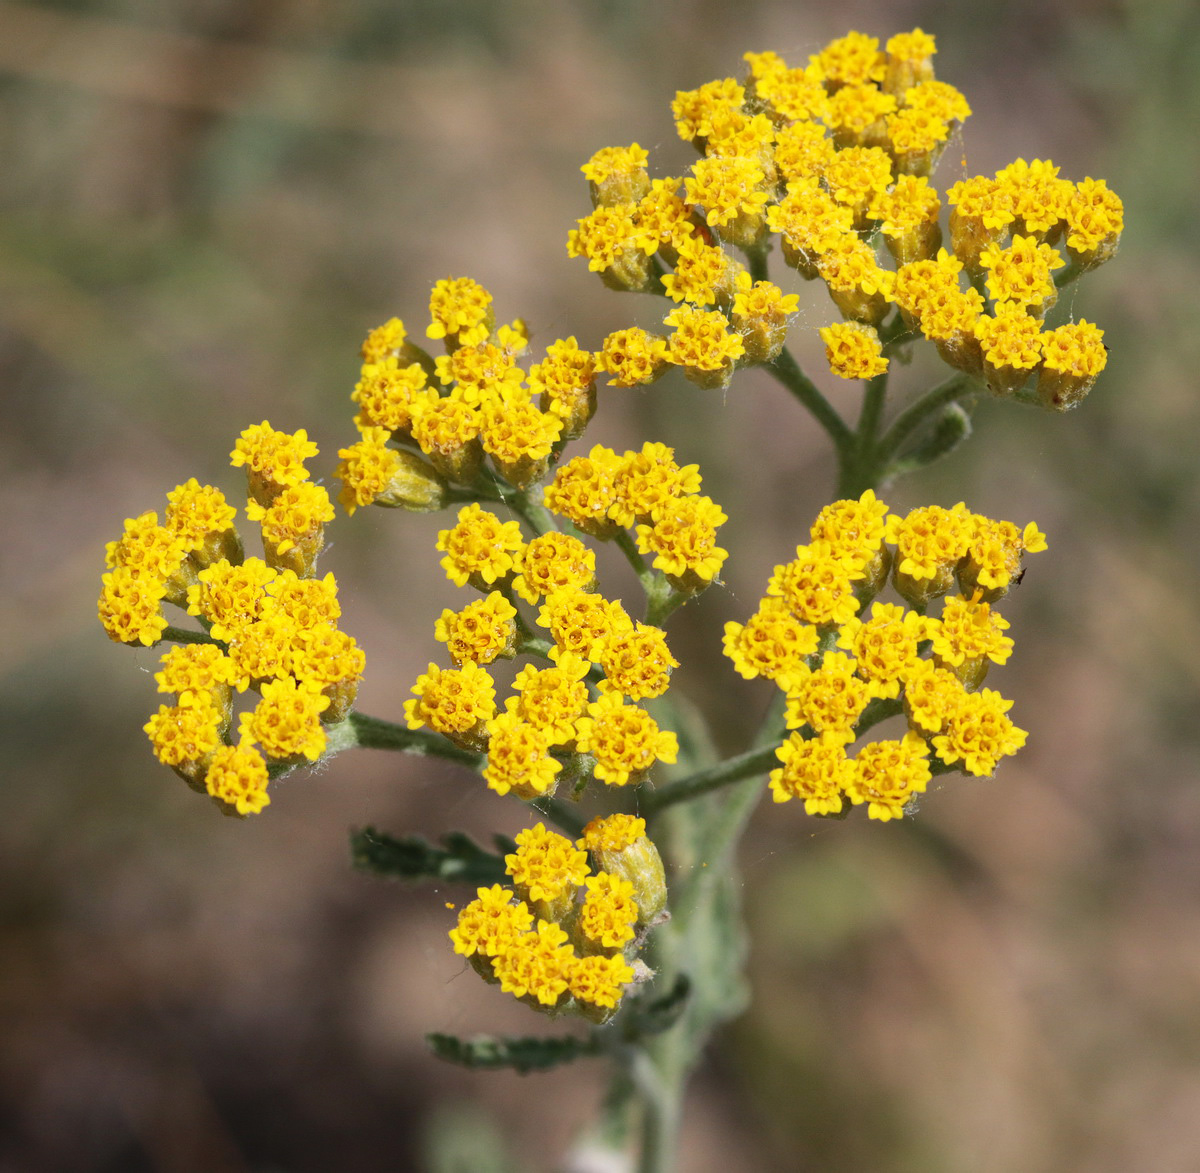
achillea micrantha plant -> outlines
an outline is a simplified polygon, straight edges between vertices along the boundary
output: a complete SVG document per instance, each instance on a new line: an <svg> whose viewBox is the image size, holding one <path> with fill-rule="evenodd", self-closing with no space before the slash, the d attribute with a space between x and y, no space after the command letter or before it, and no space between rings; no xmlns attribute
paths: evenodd
<svg viewBox="0 0 1200 1173"><path fill-rule="evenodd" d="M594 206L568 235L568 249L613 288L662 298L656 324L617 329L590 351L567 336L530 362L524 323L497 324L490 293L466 276L437 282L420 344L396 317L367 334L353 400L359 438L339 451L340 503L348 515L371 505L447 514L436 544L449 582L467 594L430 621L446 656L419 675L397 723L353 711L365 655L340 627L335 576L316 572L333 506L307 469L318 452L305 434L254 424L237 439L231 461L248 475L245 521L259 526L264 556L246 556L234 508L219 489L187 481L110 543L99 612L110 638L136 646L167 646L156 682L171 699L145 725L155 755L232 816L261 813L275 778L355 745L443 756L503 800L529 806L529 828L490 849L452 832L440 844L365 830L353 836L357 863L381 873L464 883L474 890L448 930L452 947L482 978L546 1017L583 1019L576 1029L530 1039L429 1037L439 1056L476 1067L544 1068L587 1055L606 1055L618 1069L602 1136L639 1154L640 1170L668 1169L685 1081L711 1031L744 1005L733 851L750 812L765 792L815 818L905 819L936 777L989 776L1027 740L1009 714L1013 703L984 682L1014 651L1002 599L1046 540L1036 526L983 517L962 502L891 513L875 490L951 451L969 436L969 407L981 394L1058 411L1080 404L1106 362L1101 329L1082 320L1050 324L1059 289L1114 255L1122 227L1122 204L1101 180L1068 181L1049 160L1024 161L938 189L932 179L939 156L971 112L964 95L933 75L934 38L917 29L886 42L852 32L796 67L770 52L745 54L746 73L675 95L675 128L700 154L686 176L652 178L639 145L600 149L583 167ZM670 695L675 659L665 629L671 614L721 579L726 512L702 490L701 472L657 438L623 454L598 445L573 450L608 389L646 385L677 370L702 392L724 388L742 367L762 367L801 402L833 441L838 467L837 498L798 524L796 554L776 567L755 612L723 632L732 671L774 684L774 703L740 755L714 762ZM866 381L857 422L847 423L786 349L805 281L829 290L828 324L818 327L833 377ZM950 369L946 379L892 410L886 400L891 366L925 339ZM597 577L596 548L615 545L637 573L641 599L608 596ZM506 696L497 688L497 661L523 660ZM767 277L770 253L781 254L790 291ZM870 735L888 717L903 722L891 738ZM197 622L175 627L168 605Z"/></svg>

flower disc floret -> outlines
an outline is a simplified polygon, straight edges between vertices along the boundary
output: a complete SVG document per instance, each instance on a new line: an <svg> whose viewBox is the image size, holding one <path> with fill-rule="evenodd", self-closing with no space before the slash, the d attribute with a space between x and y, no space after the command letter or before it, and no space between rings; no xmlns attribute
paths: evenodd
<svg viewBox="0 0 1200 1173"><path fill-rule="evenodd" d="M385 427L363 429L361 442L338 450L340 461L334 475L344 484L338 498L349 516L357 509L371 504L384 493L401 466L401 460L397 451L386 446L391 434Z"/></svg>
<svg viewBox="0 0 1200 1173"><path fill-rule="evenodd" d="M931 640L933 655L943 664L958 668L966 662L981 661L985 658L998 665L1003 665L1009 657L1014 646L1014 641L1002 633L1011 626L988 603L959 596L950 596L945 599L941 616L935 620L926 620L927 634Z"/></svg>
<svg viewBox="0 0 1200 1173"><path fill-rule="evenodd" d="M887 371L890 362L882 356L882 343L875 329L858 322L842 322L820 328L818 332L826 348L826 358L833 374L842 379L870 379Z"/></svg>
<svg viewBox="0 0 1200 1173"><path fill-rule="evenodd" d="M615 482L623 460L611 449L596 444L586 456L575 457L559 468L552 482L545 487L543 496L546 507L570 521L580 530L594 536L609 537L614 528L609 518L610 512L617 500Z"/></svg>
<svg viewBox="0 0 1200 1173"><path fill-rule="evenodd" d="M678 755L678 742L675 733L661 730L649 714L637 706L624 704L621 694L610 691L588 706L587 715L577 723L577 749L592 754L595 760L594 775L608 785L624 786L640 782L657 761L673 763Z"/></svg>
<svg viewBox="0 0 1200 1173"><path fill-rule="evenodd" d="M611 957L601 954L574 958L567 974L569 992L578 1002L610 1010L616 1008L623 995L623 987L634 981L634 971L619 954Z"/></svg>
<svg viewBox="0 0 1200 1173"><path fill-rule="evenodd" d="M195 556L200 563L206 565L220 556L218 552L225 542L236 544L236 532L234 525L237 509L227 503L224 493L212 486L199 484L196 478L191 478L167 494L165 525L183 541L187 550Z"/></svg>
<svg viewBox="0 0 1200 1173"><path fill-rule="evenodd" d="M636 531L637 546L641 553L654 555L653 567L662 571L677 589L693 590L703 588L717 577L728 555L727 551L717 545L717 530L729 519L724 511L707 496L691 495L671 499L655 509L653 525L638 525Z"/></svg>
<svg viewBox="0 0 1200 1173"><path fill-rule="evenodd" d="M576 537L556 531L549 531L530 540L523 552L519 573L513 581L513 588L520 597L530 604L535 604L542 598L565 591L590 590L595 584L595 553Z"/></svg>
<svg viewBox="0 0 1200 1173"><path fill-rule="evenodd" d="M158 761L191 776L200 776L208 760L221 744L221 736L224 724L224 714L208 695L195 693L189 696L185 702L172 706L161 705L144 727Z"/></svg>
<svg viewBox="0 0 1200 1173"><path fill-rule="evenodd" d="M810 529L812 542L826 542L837 555L853 566L865 566L882 550L885 532L884 519L888 512L888 506L876 496L873 490L868 489L857 499L838 500L824 507Z"/></svg>
<svg viewBox="0 0 1200 1173"><path fill-rule="evenodd" d="M309 474L303 462L319 453L317 446L308 440L306 430L301 429L292 434L276 430L266 421L259 425L252 425L242 432L231 455L231 462L234 467L246 467L251 495L259 504L267 504L283 487L294 486L308 480Z"/></svg>
<svg viewBox="0 0 1200 1173"><path fill-rule="evenodd" d="M549 629L555 645L550 654L558 662L567 654L586 661L599 662L610 639L623 637L633 631L633 623L619 601L608 600L597 594L581 591L564 591L548 597L539 612L538 623Z"/></svg>
<svg viewBox="0 0 1200 1173"><path fill-rule="evenodd" d="M613 332L605 338L597 363L597 370L608 375L611 386L630 387L651 383L663 373L669 364L667 340L660 335L650 333L638 327L631 327Z"/></svg>
<svg viewBox="0 0 1200 1173"><path fill-rule="evenodd" d="M626 452L619 462L614 481L614 500L609 510L609 518L620 526L627 527L637 522L649 522L662 509L681 496L698 492L702 481L696 464L680 466L676 463L674 450L662 443L646 442L638 452Z"/></svg>
<svg viewBox="0 0 1200 1173"><path fill-rule="evenodd" d="M448 349L474 345L486 341L493 321L491 308L492 298L489 292L472 279L463 277L440 280L432 288L430 303L431 324L426 331L427 338L444 339Z"/></svg>
<svg viewBox="0 0 1200 1173"><path fill-rule="evenodd" d="M588 662L572 655L562 654L555 665L540 670L531 665L525 665L514 680L513 689L518 694L505 700L506 708L539 730L552 745L570 746L575 742L577 720L584 712L589 701L589 693L585 681L589 668Z"/></svg>
<svg viewBox="0 0 1200 1173"><path fill-rule="evenodd" d="M415 363L405 366L390 362L365 365L350 399L359 405L360 410L354 421L360 430L376 427L386 428L390 433L405 432L410 428L412 420L412 405L427 385L427 374L422 366Z"/></svg>
<svg viewBox="0 0 1200 1173"><path fill-rule="evenodd" d="M333 520L335 513L327 492L324 487L311 482L305 482L283 489L273 500L269 507L264 507L253 501L248 502L246 509L247 519L261 523L264 547L281 557L294 549L307 550L315 544L319 548L324 523Z"/></svg>
<svg viewBox="0 0 1200 1173"><path fill-rule="evenodd" d="M957 710L966 691L958 675L930 660L921 659L909 667L904 680L904 708L912 730L926 737L940 733Z"/></svg>
<svg viewBox="0 0 1200 1173"><path fill-rule="evenodd" d="M232 663L217 644L185 644L171 648L161 658L162 670L154 675L159 692L174 694L181 700L189 693L210 694L215 698L232 684Z"/></svg>
<svg viewBox="0 0 1200 1173"><path fill-rule="evenodd" d="M740 335L731 332L729 319L722 312L701 310L685 304L678 307L664 318L664 323L675 328L668 341L668 356L670 361L681 367L686 377L699 386L709 388L725 385L732 374L735 362L746 352Z"/></svg>
<svg viewBox="0 0 1200 1173"><path fill-rule="evenodd" d="M277 572L260 559L250 558L240 565L232 565L224 559L199 572L197 584L188 589L188 614L200 617L211 625L210 632L214 638L227 642L237 637L245 627L262 617L269 600L266 590L275 580Z"/></svg>
<svg viewBox="0 0 1200 1173"><path fill-rule="evenodd" d="M515 938L506 951L494 958L493 968L502 990L520 998L532 999L542 1006L554 1007L568 987L568 976L576 960L572 946L565 944L566 934L557 924L539 919L536 931Z"/></svg>
<svg viewBox="0 0 1200 1173"><path fill-rule="evenodd" d="M102 577L102 589L98 604L98 616L109 638L117 642L148 647L156 643L169 624L161 611L166 584L159 580L142 577L127 568L117 568Z"/></svg>

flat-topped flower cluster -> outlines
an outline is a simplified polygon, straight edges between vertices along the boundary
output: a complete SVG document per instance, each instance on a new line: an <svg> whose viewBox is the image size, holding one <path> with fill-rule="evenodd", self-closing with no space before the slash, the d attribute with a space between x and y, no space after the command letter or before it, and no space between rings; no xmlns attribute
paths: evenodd
<svg viewBox="0 0 1200 1173"><path fill-rule="evenodd" d="M776 567L758 610L746 623L727 623L724 649L743 678L767 677L786 694L786 727L793 731L776 753L783 765L770 775L775 802L802 799L809 815L838 815L850 804L867 806L871 819L897 819L937 772L955 768L977 776L992 774L999 760L1023 746L1027 735L1006 716L1013 703L982 684L991 665L1004 665L1013 647L1007 623L993 607L1019 575L1023 553L1044 550L1045 538L1032 522L1023 529L969 512L964 505L920 507L901 519L869 490L857 500L837 501L822 510L811 530L811 539L790 562ZM875 720L903 710L909 729L901 739L867 742L852 757L848 749ZM889 581L910 607L875 601L868 616L864 608ZM929 604L942 598L941 616L926 615ZM957 581L961 594L948 594Z"/></svg>
<svg viewBox="0 0 1200 1173"><path fill-rule="evenodd" d="M477 889L477 898L460 911L456 927L449 934L456 952L466 957L479 974L535 1009L553 1015L572 1012L600 1024L613 1016L628 986L647 976L644 966L632 965L648 931L665 909L666 891L662 862L639 817L617 814L589 822L577 844L539 824L518 834L515 852L504 857L513 888L497 885Z"/></svg>
<svg viewBox="0 0 1200 1173"><path fill-rule="evenodd" d="M951 366L983 379L995 394L1014 395L1036 374L1034 398L1059 411L1079 403L1106 363L1101 330L1084 321L1043 329L1060 285L1113 256L1123 227L1123 204L1102 180L1068 181L1050 161L1019 159L992 176L974 176L955 183L948 192L950 253L942 249L942 198L929 177L945 146L971 112L963 93L933 75L934 38L919 29L892 37L881 52L878 39L853 32L830 43L804 66L791 67L775 52L746 53L747 73L677 93L672 107L678 133L703 154L684 176L651 179L647 152L637 144L600 149L583 167L595 208L569 235L568 248L613 288L660 293L678 304L663 318L670 334L623 328L606 338L597 364L619 385L648 384L674 365L699 386L725 386L736 367L772 362L779 354L799 298L764 278L766 253L777 244L787 264L808 280L821 279L844 320L821 329L832 373L844 378L871 378L886 371L893 347L923 333ZM750 267L725 250L725 244L744 251Z"/></svg>
<svg viewBox="0 0 1200 1173"><path fill-rule="evenodd" d="M153 511L128 520L121 538L108 544L98 616L112 640L138 646L180 641L161 657L162 670L154 676L160 692L173 695L175 704L161 706L145 727L156 756L229 813L254 814L268 804L268 765L283 766L320 757L326 746L325 725L343 719L354 703L366 658L352 637L338 629L340 612L334 575L316 578L315 563L324 545L324 523L334 516L326 490L310 481L305 461L318 453L303 430L288 435L265 423L244 430L231 456L234 467L245 467L249 483L248 519L259 523L265 558L246 557L235 523L236 512L219 489L190 480L169 492L163 524ZM199 620L200 630L170 627L162 604L169 603ZM240 713L235 731L233 696L250 691L259 696L252 709Z"/></svg>

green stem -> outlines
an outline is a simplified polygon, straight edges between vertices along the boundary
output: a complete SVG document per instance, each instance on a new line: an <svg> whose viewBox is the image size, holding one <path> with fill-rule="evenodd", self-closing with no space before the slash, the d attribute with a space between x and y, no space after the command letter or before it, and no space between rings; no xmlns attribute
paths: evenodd
<svg viewBox="0 0 1200 1173"><path fill-rule="evenodd" d="M775 360L763 366L768 371L807 408L829 435L835 446L840 460L844 459L853 442L853 433L815 385L802 371L789 351L785 347Z"/></svg>
<svg viewBox="0 0 1200 1173"><path fill-rule="evenodd" d="M573 805L551 797L542 797L530 801L529 805L556 824L561 830L572 836L580 835L588 820L581 816Z"/></svg>
<svg viewBox="0 0 1200 1173"><path fill-rule="evenodd" d="M212 643L223 647L226 646L208 633L181 628L169 625L163 631L153 646L166 642L174 642L184 644L193 644Z"/></svg>
<svg viewBox="0 0 1200 1173"><path fill-rule="evenodd" d="M696 772L656 790L643 793L640 802L641 810L648 815L655 814L677 803L687 801L722 788L747 777L761 775L777 764L775 753L776 745L756 748L711 767Z"/></svg>
<svg viewBox="0 0 1200 1173"><path fill-rule="evenodd" d="M769 237L765 237L763 241L756 246L743 250L746 257L751 278L755 282L768 280L768 265Z"/></svg>
<svg viewBox="0 0 1200 1173"><path fill-rule="evenodd" d="M637 577L648 599L656 592L655 572L648 567L643 556L638 550L634 539L627 529L622 528L617 530L613 540L623 553Z"/></svg>
<svg viewBox="0 0 1200 1173"><path fill-rule="evenodd" d="M480 770L484 761L483 755L457 746L440 734L425 730L411 730L404 726L354 711L345 720L326 727L327 747L324 758L351 748L396 750L408 753L442 758L465 765L474 770Z"/></svg>
<svg viewBox="0 0 1200 1173"><path fill-rule="evenodd" d="M876 459L876 448L880 423L887 394L888 372L884 371L868 381L852 448L841 464L838 491L839 498L856 498L866 489L875 487L878 480L878 465Z"/></svg>
<svg viewBox="0 0 1200 1173"><path fill-rule="evenodd" d="M879 441L876 450L879 472L883 469L912 433L942 408L974 390L974 380L967 374L960 371L929 391L897 416Z"/></svg>

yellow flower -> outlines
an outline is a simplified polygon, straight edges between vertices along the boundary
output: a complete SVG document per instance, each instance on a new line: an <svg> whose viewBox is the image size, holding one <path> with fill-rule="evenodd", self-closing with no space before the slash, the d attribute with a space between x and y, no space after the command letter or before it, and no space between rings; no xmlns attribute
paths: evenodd
<svg viewBox="0 0 1200 1173"><path fill-rule="evenodd" d="M884 54L879 52L879 39L854 31L832 41L820 52L810 59L815 66L819 67L831 88L852 84L864 84L868 82L880 82L885 78L887 60Z"/></svg>
<svg viewBox="0 0 1200 1173"><path fill-rule="evenodd" d="M618 949L635 937L635 927L640 917L633 884L619 876L602 871L587 878L587 894L579 915L579 930L589 953Z"/></svg>
<svg viewBox="0 0 1200 1173"><path fill-rule="evenodd" d="M427 373L420 364L401 366L393 362L365 365L351 398L361 409L353 421L361 431L378 426L392 432L407 432L411 427L413 402L427 386Z"/></svg>
<svg viewBox="0 0 1200 1173"><path fill-rule="evenodd" d="M220 745L224 724L224 714L207 693L193 693L183 702L174 706L161 705L144 727L159 761L174 768L190 780L195 781L202 777L209 761Z"/></svg>
<svg viewBox="0 0 1200 1173"><path fill-rule="evenodd" d="M717 545L717 531L728 519L724 511L707 496L689 495L671 499L655 508L653 525L638 525L636 531L639 552L655 554L653 567L662 571L675 589L691 593L703 589L716 578L729 553Z"/></svg>
<svg viewBox="0 0 1200 1173"><path fill-rule="evenodd" d="M1038 374L1037 391L1042 404L1054 410L1065 411L1078 405L1085 398L1107 361L1107 349L1102 341L1104 331L1082 319L1078 322L1065 324L1041 335L1042 365Z"/></svg>
<svg viewBox="0 0 1200 1173"><path fill-rule="evenodd" d="M900 740L891 740L869 743L860 750L854 762L854 768L845 786L846 794L855 805L868 804L868 817L882 821L903 817L905 806L918 794L924 792L931 777L928 761L928 747L920 736L910 731Z"/></svg>
<svg viewBox="0 0 1200 1173"><path fill-rule="evenodd" d="M825 735L807 740L794 732L775 752L783 765L770 773L769 782L774 802L780 803L795 799L802 800L808 815L835 815L843 810L844 794L854 774L854 763L847 757L844 742L836 736Z"/></svg>
<svg viewBox="0 0 1200 1173"><path fill-rule="evenodd" d="M134 645L150 646L156 643L168 624L162 612L162 602L166 585L160 580L142 577L126 568L117 568L102 577L102 589L98 604L98 616L107 634L113 641Z"/></svg>
<svg viewBox="0 0 1200 1173"><path fill-rule="evenodd" d="M592 754L595 759L594 776L608 785L625 786L639 783L657 761L673 763L679 751L675 733L660 730L653 718L644 710L632 705L625 705L619 693L609 692L588 706L587 715L577 723L577 747L579 751Z"/></svg>
<svg viewBox="0 0 1200 1173"><path fill-rule="evenodd" d="M531 665L523 666L513 683L513 689L518 695L507 699L505 703L508 711L516 714L540 731L551 745L574 746L577 720L584 712L589 701L589 693L585 681L589 668L588 662L570 654L561 654L554 666L540 670Z"/></svg>
<svg viewBox="0 0 1200 1173"><path fill-rule="evenodd" d="M869 619L865 621L855 618L848 621L839 633L838 646L851 652L857 660L857 672L872 688L875 695L885 699L898 697L901 680L905 673L919 658L919 644L926 636L926 621L923 616L894 604L875 602Z"/></svg>
<svg viewBox="0 0 1200 1173"><path fill-rule="evenodd" d="M442 669L430 662L427 672L419 676L412 690L416 697L403 703L408 728L415 730L425 725L465 748L479 749L486 738L486 724L495 713L495 688L493 679L484 667L468 662L456 669Z"/></svg>
<svg viewBox="0 0 1200 1173"><path fill-rule="evenodd" d="M180 538L197 566L207 566L221 557L240 556L240 541L234 523L237 509L228 504L222 492L213 486L201 486L194 477L167 493L168 503L164 526Z"/></svg>
<svg viewBox="0 0 1200 1173"><path fill-rule="evenodd" d="M586 257L590 271L597 272L609 287L620 290L643 291L651 285L651 270L649 257L655 250L657 242L652 235L641 228L636 219L637 205L630 203L597 207L591 214L578 220L576 229L569 231L567 247L569 257Z"/></svg>
<svg viewBox="0 0 1200 1173"><path fill-rule="evenodd" d="M669 365L667 340L662 336L648 333L639 327L632 327L613 332L605 338L596 369L608 375L612 386L627 387L649 384L659 377Z"/></svg>
<svg viewBox="0 0 1200 1173"><path fill-rule="evenodd" d="M244 816L261 812L271 801L267 792L268 778L267 766L260 752L252 744L244 743L237 746L220 746L213 754L204 777L204 783L208 793L220 802L233 807L238 815Z"/></svg>
<svg viewBox="0 0 1200 1173"><path fill-rule="evenodd" d="M439 532L436 548L447 555L440 562L455 586L464 586L469 582L478 589L484 589L507 579L518 565L524 545L517 520L502 522L497 516L483 509L476 503L470 503L459 511L456 526Z"/></svg>
<svg viewBox="0 0 1200 1173"><path fill-rule="evenodd" d="M547 829L540 821L534 827L523 830L515 837L516 851L505 856L506 870L519 894L529 902L551 904L563 902L564 895L568 903L590 872L585 853L563 836Z"/></svg>
<svg viewBox="0 0 1200 1173"><path fill-rule="evenodd" d="M594 206L636 202L649 191L650 181L645 165L648 159L648 151L634 143L627 147L612 147L599 149L580 169L588 180Z"/></svg>
<svg viewBox="0 0 1200 1173"><path fill-rule="evenodd" d="M330 699L306 684L299 684L291 677L264 682L261 689L262 697L252 712L242 713L239 719L240 737L256 742L268 758L286 759L301 756L315 761L324 752L327 738L321 723L321 714L330 706Z"/></svg>
<svg viewBox="0 0 1200 1173"><path fill-rule="evenodd" d="M786 340L788 318L798 311L799 298L797 294L785 295L777 285L768 281L754 282L747 271L737 273L736 287L731 316L731 325L742 337L745 349L745 358L748 363L764 363L772 361L779 355Z"/></svg>
<svg viewBox="0 0 1200 1173"><path fill-rule="evenodd" d="M797 619L783 598L768 597L762 600L758 610L744 625L732 621L725 623L724 654L731 659L737 672L746 679L762 676L773 680L786 689L809 673L805 658L816 652L819 640L818 629Z"/></svg>
<svg viewBox="0 0 1200 1173"><path fill-rule="evenodd" d="M844 379L870 379L887 371L889 362L882 354L882 344L875 329L858 322L841 322L822 328L818 331L826 348L826 357L833 374Z"/></svg>
<svg viewBox="0 0 1200 1173"><path fill-rule="evenodd" d="M237 637L243 629L261 617L269 600L265 590L275 580L277 572L260 559L250 558L240 565L232 565L224 559L199 572L197 584L187 589L188 614L200 617L210 625L210 632L214 638L227 642Z"/></svg>
<svg viewBox="0 0 1200 1173"><path fill-rule="evenodd" d="M309 474L303 462L318 454L317 446L308 440L306 431L302 429L290 434L273 429L266 420L260 425L252 425L242 432L231 455L231 464L235 467L246 467L250 496L260 505L267 505L283 488L296 485L308 480Z"/></svg>
<svg viewBox="0 0 1200 1173"><path fill-rule="evenodd" d="M499 955L511 947L516 938L530 931L533 920L531 912L523 900L514 902L514 892L496 883L489 888L481 887L477 889L477 898L460 910L456 927L449 932L456 953L468 957L478 953L487 958Z"/></svg>
<svg viewBox="0 0 1200 1173"><path fill-rule="evenodd" d="M622 460L610 449L596 444L586 456L575 457L559 468L554 478L543 490L544 503L548 509L566 518L583 532L595 537L608 538L617 529L608 516L616 499L615 480Z"/></svg>
<svg viewBox="0 0 1200 1173"><path fill-rule="evenodd" d="M634 981L634 972L620 955L609 957L602 954L574 958L567 972L568 987L572 996L581 1003L611 1010L616 1008L623 995L622 987Z"/></svg>
<svg viewBox="0 0 1200 1173"><path fill-rule="evenodd" d="M683 495L697 493L702 483L697 464L678 466L673 449L662 443L646 442L638 452L626 452L619 462L613 484L614 500L608 511L610 519L625 528L637 522L649 522Z"/></svg>
<svg viewBox="0 0 1200 1173"><path fill-rule="evenodd" d="M767 588L767 595L782 598L796 617L803 622L818 627L844 624L856 614L859 604L854 594L854 582L864 577L864 571L846 566L828 543L815 542L808 546L798 546L795 559L775 568Z"/></svg>
<svg viewBox="0 0 1200 1173"><path fill-rule="evenodd" d="M722 157L703 158L692 166L692 176L684 179L688 202L705 210L707 223L719 237L740 248L753 247L766 233L765 206L770 198L763 169L755 160L736 156Z"/></svg>
<svg viewBox="0 0 1200 1173"><path fill-rule="evenodd" d="M702 388L723 387L729 382L737 359L741 358L745 349L740 335L731 332L729 319L718 311L704 311L685 304L679 306L665 317L664 323L675 328L668 341L668 358L681 368L686 378Z"/></svg>
<svg viewBox="0 0 1200 1173"><path fill-rule="evenodd" d="M906 671L904 682L904 708L912 730L926 737L942 732L951 716L956 711L966 691L956 673L937 665L933 660L919 660Z"/></svg>
<svg viewBox="0 0 1200 1173"><path fill-rule="evenodd" d="M1008 302L1026 308L1031 316L1042 319L1058 298L1051 271L1063 265L1061 255L1047 244L1038 242L1034 237L1014 235L1011 243L1006 249L995 243L988 244L980 253L979 264L988 272L987 285L990 296L997 302Z"/></svg>
<svg viewBox="0 0 1200 1173"><path fill-rule="evenodd" d="M500 592L492 591L484 598L475 600L458 612L446 608L435 624L434 634L437 640L447 644L450 657L457 667L469 662L482 665L491 663L500 657L511 658L515 652L517 610Z"/></svg>
<svg viewBox="0 0 1200 1173"><path fill-rule="evenodd" d="M447 278L436 283L431 291L430 310L432 321L425 334L432 339L444 339L448 352L463 346L472 346L486 341L494 321L491 307L492 297L481 285L469 278Z"/></svg>
<svg viewBox="0 0 1200 1173"><path fill-rule="evenodd" d="M306 577L313 573L316 560L324 544L324 523L332 520L336 514L325 488L310 481L282 488L267 508L252 500L246 506L247 519L260 523L267 563L277 568L289 568Z"/></svg>
<svg viewBox="0 0 1200 1173"><path fill-rule="evenodd" d="M641 700L660 696L669 689L671 671L680 665L668 649L664 632L657 627L639 623L627 630L610 635L602 644L598 660L606 675L599 687L602 693L615 692L631 700Z"/></svg>
<svg viewBox="0 0 1200 1173"><path fill-rule="evenodd" d="M790 729L797 729L807 724L816 734L847 743L855 739L855 726L871 698L877 694L877 689L857 672L858 664L852 657L833 651L824 653L821 666L790 681L787 689L786 726Z"/></svg>
<svg viewBox="0 0 1200 1173"><path fill-rule="evenodd" d="M539 612L537 622L548 629L555 644L550 654L556 662L568 654L590 662L600 662L609 639L622 637L633 630L633 623L619 601L611 601L591 592L566 590L549 596Z"/></svg>
<svg viewBox="0 0 1200 1173"><path fill-rule="evenodd" d="M533 538L524 548L519 567L520 572L513 581L513 590L529 604L536 604L540 599L563 591L590 590L594 587L596 579L595 553L577 538L557 531L551 531Z"/></svg>
<svg viewBox="0 0 1200 1173"><path fill-rule="evenodd" d="M546 731L526 721L515 711L507 711L490 720L487 727L488 737L487 764L482 774L489 787L502 796L511 791L527 802L540 796L553 794L561 764L551 756L552 743Z"/></svg>
<svg viewBox="0 0 1200 1173"><path fill-rule="evenodd" d="M1000 758L1013 754L1026 743L1027 732L1016 727L1006 713L1013 703L993 690L984 689L977 693L965 693L949 717L945 734L933 737L933 746L939 758L948 765L962 761L962 768L976 776L992 775Z"/></svg>
<svg viewBox="0 0 1200 1173"><path fill-rule="evenodd" d="M1087 178L1077 184L1066 205L1067 247L1074 261L1086 268L1092 268L1111 258L1115 254L1123 228L1123 204L1119 197L1108 188L1105 181Z"/></svg>

